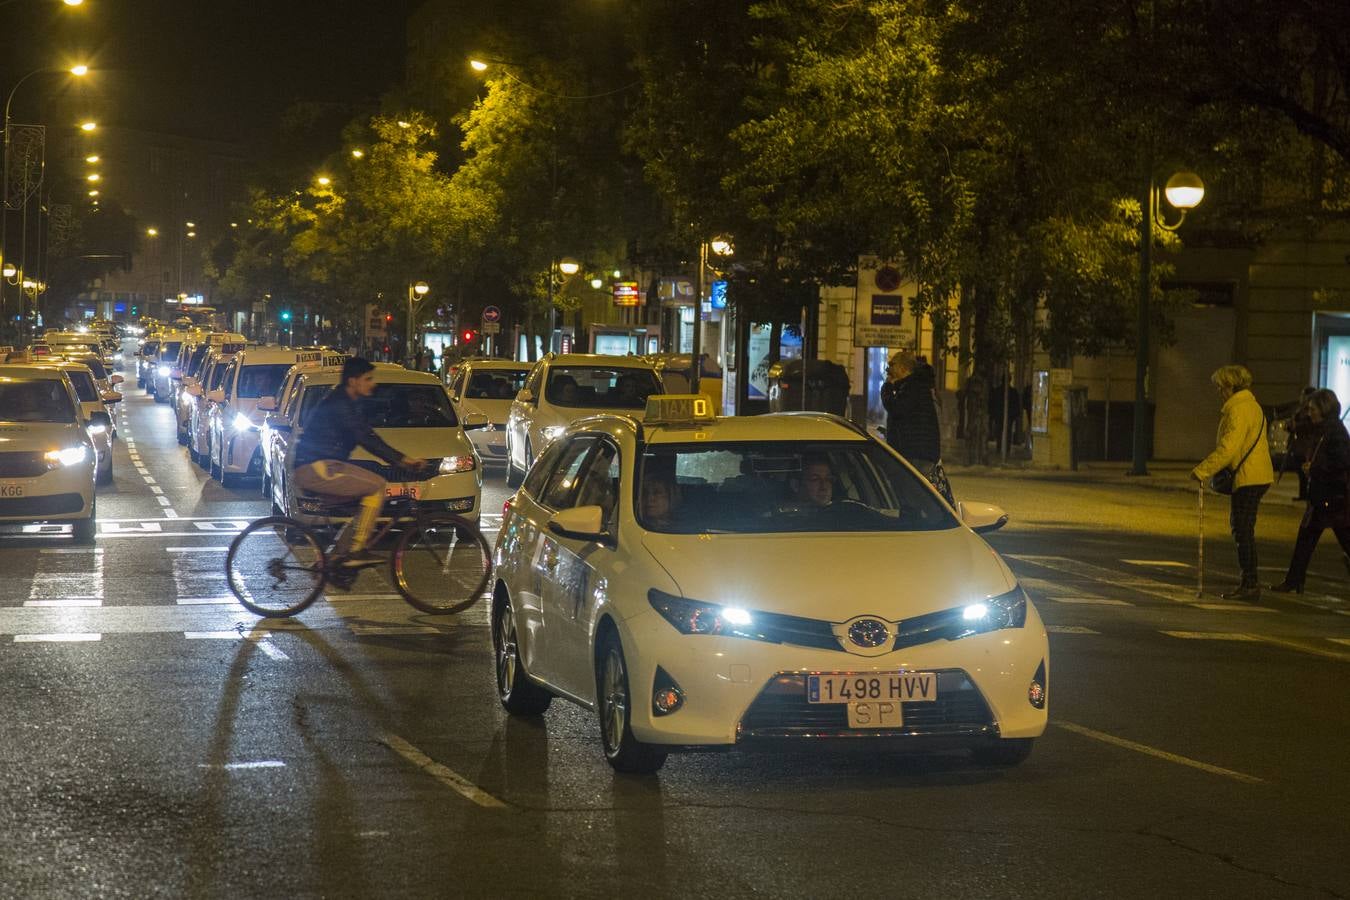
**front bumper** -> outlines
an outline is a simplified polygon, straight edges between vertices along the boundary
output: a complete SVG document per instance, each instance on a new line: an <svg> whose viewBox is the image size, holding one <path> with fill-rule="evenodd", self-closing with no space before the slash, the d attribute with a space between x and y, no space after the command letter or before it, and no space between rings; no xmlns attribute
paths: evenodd
<svg viewBox="0 0 1350 900"><path fill-rule="evenodd" d="M481 511L481 478L478 471L447 475L438 475L423 481L404 482L388 480L388 493L392 496L404 494L410 489L415 490L421 512L429 517L444 513L450 513L472 522L478 522ZM288 513L305 524L342 521L343 517L336 517L324 514L322 506L316 502L297 498L293 508Z"/></svg>
<svg viewBox="0 0 1350 900"><path fill-rule="evenodd" d="M1047 724L1047 704L1038 709L1028 701L1028 687L1042 664L1049 676L1048 644L1044 626L1030 603L1025 627L911 646L880 656L864 657L844 652L733 638L681 635L655 611L644 611L618 624L630 668L631 722L636 738L651 743L682 746L737 745L780 741L887 740L924 749L983 745L996 738L1038 737ZM805 692L806 674L824 672L872 673L897 671L937 673L937 700L902 704L902 726L893 729L849 728L846 704L808 704ZM658 666L677 683L686 698L680 710L665 716L654 715L651 697Z"/></svg>
<svg viewBox="0 0 1350 900"><path fill-rule="evenodd" d="M494 425L487 428L467 432L471 441L484 463L506 464L507 456L504 425Z"/></svg>
<svg viewBox="0 0 1350 900"><path fill-rule="evenodd" d="M25 478L0 477L0 523L24 523L79 520L91 516L94 500L94 475L95 465L93 454L89 454L89 460L84 464L52 470L38 476Z"/></svg>

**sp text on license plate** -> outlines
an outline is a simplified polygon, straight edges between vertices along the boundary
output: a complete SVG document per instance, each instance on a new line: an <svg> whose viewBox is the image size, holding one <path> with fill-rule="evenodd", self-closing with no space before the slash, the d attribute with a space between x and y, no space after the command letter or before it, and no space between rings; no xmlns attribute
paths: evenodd
<svg viewBox="0 0 1350 900"><path fill-rule="evenodd" d="M886 673L824 673L807 675L807 698L809 703L853 703L883 701L908 702L929 702L937 700L937 678L934 672L890 672Z"/></svg>

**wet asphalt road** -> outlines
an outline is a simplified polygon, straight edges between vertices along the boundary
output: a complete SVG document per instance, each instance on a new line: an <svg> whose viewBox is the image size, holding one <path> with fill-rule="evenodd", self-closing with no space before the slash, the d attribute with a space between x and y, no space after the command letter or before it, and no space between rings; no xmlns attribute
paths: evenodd
<svg viewBox="0 0 1350 900"><path fill-rule="evenodd" d="M601 759L593 717L560 701L538 722L508 720L494 699L490 643L481 608L449 621L419 614L385 594L376 572L347 599L318 603L294 622L262 624L226 599L220 564L236 524L267 512L254 480L227 491L191 464L174 440L170 411L132 387L121 410L115 485L100 491L101 534L92 553L59 536L0 536L0 765L0 897L549 896L885 896L892 897L1349 896L1350 722L1350 606L1338 557L1324 547L1306 597L1232 609L1212 595L1196 600L1191 497L1167 492L971 477L955 484L958 494L1004 504L1014 521L991 540L1025 581L1052 633L1051 728L1020 768L978 769L960 757L906 758L859 749L838 753L676 755L656 778L616 777ZM1222 588L1234 564L1217 514L1211 537L1210 583ZM1273 508L1263 527L1267 565L1278 566L1291 511ZM491 472L482 508L498 513L506 490Z"/></svg>

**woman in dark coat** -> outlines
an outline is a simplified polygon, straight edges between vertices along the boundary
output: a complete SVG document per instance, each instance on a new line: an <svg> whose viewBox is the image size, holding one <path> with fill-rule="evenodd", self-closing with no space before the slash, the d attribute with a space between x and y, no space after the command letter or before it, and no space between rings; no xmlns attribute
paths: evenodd
<svg viewBox="0 0 1350 900"><path fill-rule="evenodd" d="M1331 528L1344 552L1350 555L1350 499L1347 488L1347 480L1350 476L1350 435L1340 420L1340 405L1335 393L1326 389L1319 389L1309 397L1306 408L1312 429L1308 461L1303 464L1308 476L1307 498L1308 504L1298 535L1288 571L1283 582L1272 586L1272 590L1281 593L1302 593L1309 563L1323 530Z"/></svg>

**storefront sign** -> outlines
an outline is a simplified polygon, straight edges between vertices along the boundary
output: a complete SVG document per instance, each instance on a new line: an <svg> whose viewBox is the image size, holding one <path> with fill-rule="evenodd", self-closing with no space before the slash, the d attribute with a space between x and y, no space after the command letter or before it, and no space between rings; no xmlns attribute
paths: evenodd
<svg viewBox="0 0 1350 900"><path fill-rule="evenodd" d="M614 305L621 307L635 307L641 305L641 298L637 282L629 281L613 282L612 287Z"/></svg>
<svg viewBox="0 0 1350 900"><path fill-rule="evenodd" d="M857 298L853 330L853 345L857 347L913 347L915 339L914 316L906 314L906 300L915 296L917 284L904 278L898 265L869 257L860 257L858 271Z"/></svg>

